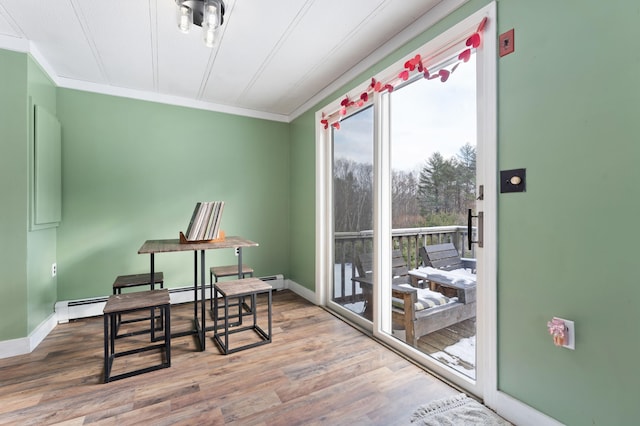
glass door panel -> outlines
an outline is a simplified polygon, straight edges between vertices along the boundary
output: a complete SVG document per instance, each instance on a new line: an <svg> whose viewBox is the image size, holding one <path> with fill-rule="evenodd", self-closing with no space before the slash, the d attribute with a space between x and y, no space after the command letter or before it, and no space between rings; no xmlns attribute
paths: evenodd
<svg viewBox="0 0 640 426"><path fill-rule="evenodd" d="M340 130L332 130L333 151L333 192L333 262L334 268L331 300L340 306L368 320L372 320L372 280L370 275L357 268L359 260L371 256L373 237L373 150L374 144L373 117L373 107L368 107L340 121Z"/></svg>
<svg viewBox="0 0 640 426"><path fill-rule="evenodd" d="M464 268L459 264L430 263L428 252L449 249L448 255L458 259L475 257L474 252L467 247L467 209L475 210L476 166L476 74L474 54L472 60L456 69L445 82L420 78L410 82L390 93L390 117L392 225L392 265L418 272L413 280L402 268L394 270L394 282L417 287L418 308L433 309L433 314L423 332L416 328L415 341L411 342L401 324L393 322L392 333L397 339L413 346L426 355L472 379L476 378L475 303L466 303L461 299L471 299L475 293L475 267ZM424 279L435 269L448 270L444 275L459 274L468 275L467 287ZM387 309L391 309L400 302L396 299ZM458 317L463 320L458 321L450 319ZM440 252L431 256L443 256ZM426 314L418 311L417 316Z"/></svg>

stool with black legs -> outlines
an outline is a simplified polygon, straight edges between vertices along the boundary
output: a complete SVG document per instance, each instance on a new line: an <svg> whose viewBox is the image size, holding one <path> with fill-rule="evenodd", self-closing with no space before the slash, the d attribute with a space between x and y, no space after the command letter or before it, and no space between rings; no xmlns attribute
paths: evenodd
<svg viewBox="0 0 640 426"><path fill-rule="evenodd" d="M210 308L213 314L214 308L214 298L218 296L214 291L214 285L218 283L219 278L232 277L236 277L237 279L241 279L249 277L253 277L254 269L242 263L241 270L241 274L238 276L238 265L215 266L210 268L210 285L211 291ZM249 312L251 312L251 307L244 303L244 299L239 299L238 303L239 303ZM242 323L241 317L237 320ZM235 303L230 306L236 306ZM232 317L236 317L234 314Z"/></svg>
<svg viewBox="0 0 640 426"><path fill-rule="evenodd" d="M156 285L159 285L160 290L164 288L164 279L163 272L155 272L153 282L150 281L150 274L148 273L123 275L117 276L113 284L113 295L122 294L122 290L134 287L148 286L150 290L154 290ZM118 315L116 325L116 334L122 324L132 323L150 319L150 317L137 318L125 320L121 320L121 315ZM162 330L163 324L162 314L158 317L159 321L159 325L157 330ZM152 310L150 315L154 315Z"/></svg>
<svg viewBox="0 0 640 426"><path fill-rule="evenodd" d="M168 289L161 289L121 294L116 294L109 297L103 310L104 318L104 383L172 366L171 365L171 340L170 317L170 301ZM132 343L127 345L130 349L116 352L117 318L123 314L139 311L158 309L163 317L164 329L162 343L157 343L160 339L156 340L155 335L156 330L153 326L148 331L151 335L151 344L131 348ZM147 367L137 368L113 375L112 372L115 359L129 355L133 355L154 350L158 350L164 353L161 362ZM118 337L130 337L130 334Z"/></svg>

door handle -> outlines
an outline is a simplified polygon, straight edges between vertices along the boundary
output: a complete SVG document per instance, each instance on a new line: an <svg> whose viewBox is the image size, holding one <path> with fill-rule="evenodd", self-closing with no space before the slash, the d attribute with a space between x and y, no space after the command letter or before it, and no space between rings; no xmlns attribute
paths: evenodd
<svg viewBox="0 0 640 426"><path fill-rule="evenodd" d="M467 232L468 245L468 249L471 250L471 244L476 243L481 249L483 246L483 213L481 210L476 216L472 215L472 209L468 209ZM475 216L478 220L478 233L477 240L473 242L472 235L472 220Z"/></svg>

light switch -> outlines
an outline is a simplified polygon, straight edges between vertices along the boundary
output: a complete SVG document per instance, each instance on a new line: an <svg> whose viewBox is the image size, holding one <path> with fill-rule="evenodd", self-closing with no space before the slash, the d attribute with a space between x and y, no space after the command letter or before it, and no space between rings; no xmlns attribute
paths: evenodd
<svg viewBox="0 0 640 426"><path fill-rule="evenodd" d="M501 179L500 191L501 193L520 192L525 192L526 188L526 169L514 169L512 170L506 170L500 172L500 181Z"/></svg>

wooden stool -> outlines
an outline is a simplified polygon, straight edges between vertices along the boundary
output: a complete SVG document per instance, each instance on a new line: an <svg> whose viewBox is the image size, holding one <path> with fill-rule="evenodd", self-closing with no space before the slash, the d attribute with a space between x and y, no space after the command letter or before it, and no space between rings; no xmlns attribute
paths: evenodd
<svg viewBox="0 0 640 426"><path fill-rule="evenodd" d="M272 286L257 278L248 278L244 279L234 280L214 284L214 291L221 294L224 302L224 314L221 318L218 314L218 298L214 298L214 340L218 343L224 354L228 354L272 342ZM241 299L245 297L251 297L253 309L251 313L253 317L253 324L247 326L230 329L229 315L230 299ZM257 323L257 295L263 293L268 293L268 332L265 332ZM256 342L251 343L231 349L229 346L229 335L235 333L244 332L249 330L254 331L258 336L260 340ZM242 319L243 313L240 305L238 314ZM224 324L217 325L220 318Z"/></svg>
<svg viewBox="0 0 640 426"><path fill-rule="evenodd" d="M150 274L148 273L124 275L117 276L113 284L113 294L122 294L122 289L140 286L149 286L149 290L154 290L156 284L159 284L162 290L164 282L163 272L154 272L154 283L150 282ZM120 315L118 315L116 329L117 332L121 324L131 323L149 319L150 317L139 318L122 321ZM160 315L160 323L158 330L162 330L162 316ZM152 310L150 315L154 315Z"/></svg>
<svg viewBox="0 0 640 426"><path fill-rule="evenodd" d="M170 324L170 297L167 289L162 289L114 295L109 297L103 310L104 318L104 383L172 366L171 365L171 350L170 343L171 339ZM163 343L158 343L120 352L115 352L115 342L117 331L117 317L122 314L149 309L159 309L164 317L164 336ZM111 372L115 358L149 351L156 349L164 350L164 361L159 364L111 376ZM152 325L149 330L151 335L151 341L156 343L155 334L155 329Z"/></svg>
<svg viewBox="0 0 640 426"><path fill-rule="evenodd" d="M242 263L242 272L240 277L238 274L238 265L215 266L210 268L210 286L211 292L210 309L214 310L213 309L213 303L214 295L213 289L213 285L218 282L219 278L235 276L239 279L249 277L253 277L254 269ZM246 305L245 304L245 308L250 312L251 308Z"/></svg>
<svg viewBox="0 0 640 426"><path fill-rule="evenodd" d="M159 284L162 289L164 281L163 272L154 272L154 282L150 283L150 274L148 273L127 275L122 275L117 277L113 284L113 294L121 294L121 290L124 288L128 288L138 286L149 286L151 291L155 289L155 284Z"/></svg>

